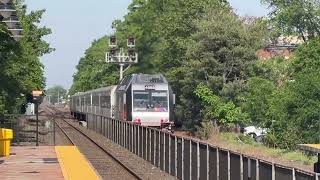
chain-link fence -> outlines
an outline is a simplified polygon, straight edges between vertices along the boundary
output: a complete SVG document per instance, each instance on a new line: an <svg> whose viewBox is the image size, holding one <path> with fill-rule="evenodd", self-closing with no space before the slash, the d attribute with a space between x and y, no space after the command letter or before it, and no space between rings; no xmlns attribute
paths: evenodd
<svg viewBox="0 0 320 180"><path fill-rule="evenodd" d="M35 145L36 143L36 121L36 116L30 116L15 114L16 115L9 114L11 115L5 115L0 118L0 128L5 128L12 129L14 134L13 136L12 145ZM39 119L39 144L42 145L54 145L54 134L55 134L53 125L54 119L47 116L41 116L40 114Z"/></svg>

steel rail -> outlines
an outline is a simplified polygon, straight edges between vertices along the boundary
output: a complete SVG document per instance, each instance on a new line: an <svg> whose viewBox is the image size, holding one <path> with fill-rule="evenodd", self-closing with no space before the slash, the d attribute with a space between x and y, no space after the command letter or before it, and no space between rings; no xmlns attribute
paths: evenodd
<svg viewBox="0 0 320 180"><path fill-rule="evenodd" d="M84 136L89 140L101 150L109 156L121 166L132 175L136 178L140 180L144 179L137 174L137 173L132 170L127 166L124 164L118 159L109 152L103 147L96 142L96 141L91 138L81 130L73 125L67 121L63 119L61 119L65 122L70 126L74 128L77 131ZM75 145L77 144L72 143Z"/></svg>
<svg viewBox="0 0 320 180"><path fill-rule="evenodd" d="M58 124L56 120L55 119L55 123L57 126L63 133L71 143L72 145L76 145L75 144L71 138L67 133L59 124L59 122Z"/></svg>

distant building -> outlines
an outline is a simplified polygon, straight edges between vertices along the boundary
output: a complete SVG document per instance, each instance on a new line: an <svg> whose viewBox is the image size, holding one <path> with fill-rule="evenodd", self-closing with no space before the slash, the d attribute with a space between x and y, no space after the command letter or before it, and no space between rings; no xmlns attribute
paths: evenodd
<svg viewBox="0 0 320 180"><path fill-rule="evenodd" d="M299 46L298 45L305 43L304 42L302 39L297 36L281 36L274 41L276 42L271 43L266 47L257 51L257 56L262 60L266 60L270 59L274 57L283 57L287 59L288 59L291 57L292 57L294 49L295 49Z"/></svg>

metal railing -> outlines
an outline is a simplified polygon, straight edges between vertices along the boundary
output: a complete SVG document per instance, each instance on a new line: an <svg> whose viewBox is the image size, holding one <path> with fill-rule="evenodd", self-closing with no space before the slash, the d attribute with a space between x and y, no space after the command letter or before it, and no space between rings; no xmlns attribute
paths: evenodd
<svg viewBox="0 0 320 180"><path fill-rule="evenodd" d="M87 122L88 128L97 132L142 158L164 171L180 179L187 180L250 180L320 180L320 174L318 174L280 165L255 158L217 147L211 145L197 140L184 137L181 137L163 132L156 129L140 126L126 122L112 119L98 115L92 114L87 114Z"/></svg>
<svg viewBox="0 0 320 180"><path fill-rule="evenodd" d="M7 114L2 117L0 117L0 128L5 128L12 129L14 134L13 135L13 139L11 142L15 145L31 145L35 143L36 143L36 121L35 116L28 116L20 114ZM47 118L47 116L38 116L42 118L42 119L39 124L39 140L40 144L45 145L53 145L55 144L54 140L55 136L54 127L54 119L52 118Z"/></svg>

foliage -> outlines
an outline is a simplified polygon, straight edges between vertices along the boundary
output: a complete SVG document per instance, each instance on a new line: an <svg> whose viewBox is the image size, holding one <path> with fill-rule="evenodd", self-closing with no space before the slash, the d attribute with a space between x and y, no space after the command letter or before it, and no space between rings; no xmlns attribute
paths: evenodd
<svg viewBox="0 0 320 180"><path fill-rule="evenodd" d="M306 71L310 72L314 71L318 71L320 68L320 38L316 38L315 40L311 41L304 45L299 47L295 54L295 56L292 67L293 68L293 72L296 74L304 73Z"/></svg>
<svg viewBox="0 0 320 180"><path fill-rule="evenodd" d="M89 90L106 86L118 84L117 83L119 76L117 71L117 66L106 64L104 59L105 57L105 50L107 46L108 37L104 37L100 39L93 42L91 47L86 50L85 56L80 59L79 63L76 67L77 71L72 78L74 78L72 86L70 89L69 94L73 94L77 92L83 92Z"/></svg>
<svg viewBox="0 0 320 180"><path fill-rule="evenodd" d="M241 134L239 134L237 138L238 138L238 142L239 141L242 143L251 145L255 145L257 143L253 137L252 139L252 136Z"/></svg>
<svg viewBox="0 0 320 180"><path fill-rule="evenodd" d="M50 102L54 104L54 103L61 102L62 99L66 99L67 91L68 90L66 90L61 86L57 85L52 87L46 90L46 96L50 98Z"/></svg>
<svg viewBox="0 0 320 180"><path fill-rule="evenodd" d="M213 93L207 86L203 84L199 84L196 89L195 93L202 101L204 105L204 110L203 112L205 120L210 121L217 121L219 125L230 126L236 124L242 124L246 123L247 119L247 114L243 113L240 107L236 107L233 102L229 101L230 102L223 102L220 97L217 96L213 94Z"/></svg>
<svg viewBox="0 0 320 180"><path fill-rule="evenodd" d="M255 72L258 77L271 81L276 87L280 87L284 85L285 83L291 79L291 76L293 72L292 65L292 60L290 59L286 59L282 57L275 57L266 61L259 61L257 62Z"/></svg>
<svg viewBox="0 0 320 180"><path fill-rule="evenodd" d="M270 21L273 26L281 33L289 35L296 34L300 35L306 42L308 39L312 39L320 35L320 5L318 0L285 0L287 1L279 0L260 0L264 3L268 5L271 10L270 17Z"/></svg>
<svg viewBox="0 0 320 180"><path fill-rule="evenodd" d="M218 96L219 96L225 101L231 101L238 105L238 96L243 89L245 80L253 75L253 68L256 61L255 51L261 46L262 34L264 34L259 27L263 23L245 23L239 17L232 13L230 8L222 5L211 5L205 11L205 15L195 22L196 26L196 31L192 36L187 48L186 59L178 70L183 75L176 77L179 85L180 98L184 115L183 119L189 120L185 124L196 124L201 118L199 113L201 108L198 101L193 92L197 85L202 82L207 84L210 89ZM227 104L232 108L233 104Z"/></svg>
<svg viewBox="0 0 320 180"><path fill-rule="evenodd" d="M196 135L198 138L207 140L214 134L220 133L219 132L219 128L215 125L214 124L212 121L204 121L199 124L202 125L197 127Z"/></svg>
<svg viewBox="0 0 320 180"><path fill-rule="evenodd" d="M318 40L314 40L307 43L298 48L295 53L295 57L286 69L289 71L287 80L282 82L281 86L277 86L277 81L272 82L267 80L260 80L260 82L248 89L246 96L247 102L243 104L250 107L244 109L251 114L252 120L257 123L263 122L262 124L270 128L270 132L267 137L267 144L276 147L293 149L297 143L318 143L320 135L319 133L320 125L319 119L320 115L318 109L320 105L319 97L320 83L320 79L317 51L320 47ZM273 70L277 71L277 64Z"/></svg>
<svg viewBox="0 0 320 180"><path fill-rule="evenodd" d="M51 33L50 29L43 27L38 27L37 25L40 21L41 17L45 11L44 10L34 11L28 14L25 6L22 0L15 1L16 4L17 13L24 31L24 36L18 41L14 41L11 37L3 24L0 25L0 56L1 60L0 65L0 96L1 102L0 100L1 113L19 113L21 104L26 100L23 96L35 89L43 89L45 85L45 80L43 74L43 66L40 61L39 57L47 53L50 53L53 49L49 47L49 44L42 39L42 37Z"/></svg>
<svg viewBox="0 0 320 180"><path fill-rule="evenodd" d="M260 127L264 127L268 126L269 121L268 120L269 100L274 92L275 88L274 84L270 81L269 80L257 77L253 77L247 82L246 86L247 86L246 90L243 94L243 99L246 100L242 103L242 107L245 112L247 112L253 123L260 126Z"/></svg>

